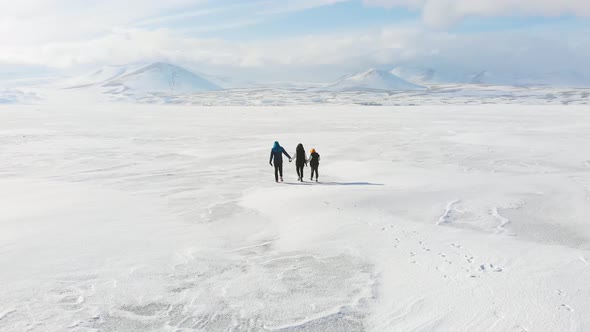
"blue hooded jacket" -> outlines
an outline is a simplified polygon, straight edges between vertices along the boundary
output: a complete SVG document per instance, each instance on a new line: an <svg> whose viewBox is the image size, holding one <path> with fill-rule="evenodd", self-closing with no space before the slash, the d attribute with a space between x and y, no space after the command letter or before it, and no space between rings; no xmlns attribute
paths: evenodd
<svg viewBox="0 0 590 332"><path fill-rule="evenodd" d="M270 163L274 162L275 165L281 165L283 161L282 156L284 154L290 159L291 159L290 155L287 153L283 147L281 147L277 141L275 141L272 150L271 148L270 159Z"/></svg>

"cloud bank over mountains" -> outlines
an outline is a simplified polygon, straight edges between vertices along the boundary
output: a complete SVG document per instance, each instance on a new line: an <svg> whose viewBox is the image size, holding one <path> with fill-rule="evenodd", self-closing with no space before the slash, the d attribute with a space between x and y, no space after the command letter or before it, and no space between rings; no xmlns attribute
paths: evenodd
<svg viewBox="0 0 590 332"><path fill-rule="evenodd" d="M333 79L338 74L365 70L370 67L388 68L394 65L405 65L479 71L538 73L557 71L588 71L590 55L590 22L585 19L590 16L590 2L575 0L554 1L550 0L361 0L355 1L337 0L241 1L231 0L213 1L201 0L143 1L135 0L123 2L111 0L76 3L59 0L24 0L17 3L0 3L0 34L4 35L1 41L0 66L43 66L65 69L113 64L146 63L161 61L176 63L200 70L223 74L258 71L269 78L280 79L288 72L298 73L296 79ZM565 17L561 20L521 26L503 25L488 29L460 29L461 20L477 17ZM409 11L409 16L377 24L360 24L362 16L369 20L376 11L392 12L401 8ZM317 32L299 31L301 26L288 23L289 18L303 25L312 18L318 24L318 13L323 13L324 27ZM330 21L329 10L343 10L352 7L349 20ZM279 34L267 34L267 25L272 25ZM252 32L246 36L240 35L246 30Z"/></svg>

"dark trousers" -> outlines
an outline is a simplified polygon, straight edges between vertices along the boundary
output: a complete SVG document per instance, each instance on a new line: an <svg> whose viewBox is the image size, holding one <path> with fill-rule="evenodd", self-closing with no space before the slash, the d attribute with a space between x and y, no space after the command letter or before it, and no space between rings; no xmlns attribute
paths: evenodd
<svg viewBox="0 0 590 332"><path fill-rule="evenodd" d="M281 163L276 163L274 164L275 176L275 180L278 181L279 179L279 174L282 179L283 175L283 164Z"/></svg>
<svg viewBox="0 0 590 332"><path fill-rule="evenodd" d="M318 171L319 165L317 166L311 166L311 176L312 180L315 172L316 181L317 180L319 175Z"/></svg>
<svg viewBox="0 0 590 332"><path fill-rule="evenodd" d="M299 164L296 164L296 168L298 177L301 179L304 177L303 169L305 164L303 163Z"/></svg>

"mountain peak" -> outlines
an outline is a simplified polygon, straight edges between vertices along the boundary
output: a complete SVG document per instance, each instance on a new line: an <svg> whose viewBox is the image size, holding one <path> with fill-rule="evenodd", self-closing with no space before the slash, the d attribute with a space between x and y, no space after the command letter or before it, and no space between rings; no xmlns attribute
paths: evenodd
<svg viewBox="0 0 590 332"><path fill-rule="evenodd" d="M201 91L205 91L220 90L221 88L215 84L196 74L182 67L173 64L162 62L156 62L133 72L124 75L112 81L108 82L105 86L122 86L132 90L147 92L166 92L187 93Z"/></svg>
<svg viewBox="0 0 590 332"><path fill-rule="evenodd" d="M426 88L404 80L393 74L387 71L381 70L375 68L371 68L367 70L359 73L346 76L342 79L329 87L332 90L421 90Z"/></svg>
<svg viewBox="0 0 590 332"><path fill-rule="evenodd" d="M181 67L170 63L164 62L155 62L145 67L146 68L172 68L185 69Z"/></svg>
<svg viewBox="0 0 590 332"><path fill-rule="evenodd" d="M371 68L367 70L356 74L353 74L352 77L362 78L365 77L387 76L388 73L385 71L374 68Z"/></svg>

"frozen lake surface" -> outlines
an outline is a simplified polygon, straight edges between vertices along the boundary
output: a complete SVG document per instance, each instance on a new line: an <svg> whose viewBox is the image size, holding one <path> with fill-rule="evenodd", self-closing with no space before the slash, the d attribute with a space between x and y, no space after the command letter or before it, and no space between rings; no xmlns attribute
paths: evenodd
<svg viewBox="0 0 590 332"><path fill-rule="evenodd" d="M507 105L386 107L323 106L303 107L212 107L64 102L58 105L0 105L0 310L0 331L539 331L590 331L590 111L587 106L543 106ZM321 153L320 183L297 183L294 164L285 164L285 184L275 184L267 154L276 139L292 154L298 142Z"/></svg>

